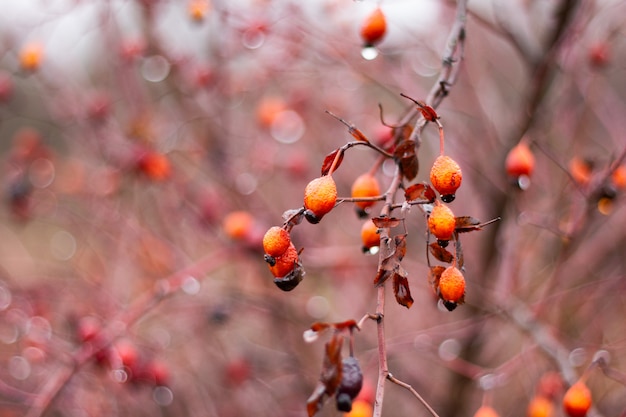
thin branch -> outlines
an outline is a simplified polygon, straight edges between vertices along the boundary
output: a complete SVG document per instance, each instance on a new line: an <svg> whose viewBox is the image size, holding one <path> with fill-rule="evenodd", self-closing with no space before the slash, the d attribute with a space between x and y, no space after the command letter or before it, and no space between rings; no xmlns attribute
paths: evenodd
<svg viewBox="0 0 626 417"><path fill-rule="evenodd" d="M111 319L110 324L103 330L97 343L83 343L78 350L72 354L70 364L60 368L49 378L36 395L25 417L39 417L43 416L75 374L79 370L93 359L96 354L112 344L126 332L128 328L156 307L163 299L178 292L188 277L193 276L204 275L216 269L228 260L227 251L232 257L232 248L224 248L206 256L189 266L176 272L160 281L153 291L148 293L134 301L130 307L116 318Z"/></svg>
<svg viewBox="0 0 626 417"><path fill-rule="evenodd" d="M390 374L388 374L388 379L392 382L410 391L422 404L429 412L433 417L440 417L435 411L423 398L412 386L406 383L399 380Z"/></svg>

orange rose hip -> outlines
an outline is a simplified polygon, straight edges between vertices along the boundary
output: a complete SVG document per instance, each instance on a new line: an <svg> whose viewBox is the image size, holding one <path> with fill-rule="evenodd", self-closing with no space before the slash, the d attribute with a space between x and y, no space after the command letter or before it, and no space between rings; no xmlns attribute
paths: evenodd
<svg viewBox="0 0 626 417"><path fill-rule="evenodd" d="M375 197L380 195L380 187L377 179L372 175L368 173L364 173L355 179L354 183L352 184L351 193L352 198L360 198ZM364 209L375 204L375 201L359 201L355 203L359 208Z"/></svg>
<svg viewBox="0 0 626 417"><path fill-rule="evenodd" d="M273 226L266 232L263 238L263 246L265 253L273 257L277 257L282 255L286 252L289 247L291 243L290 237L288 232L281 227L277 226Z"/></svg>
<svg viewBox="0 0 626 417"><path fill-rule="evenodd" d="M570 387L566 392L563 398L563 406L566 413L569 417L585 417L591 406L592 400L590 391L584 383L579 381Z"/></svg>
<svg viewBox="0 0 626 417"><path fill-rule="evenodd" d="M460 186L462 182L462 172L460 166L451 158L441 154L434 162L430 172L430 180L433 186L441 195L442 200L448 203L454 200L456 191Z"/></svg>
<svg viewBox="0 0 626 417"><path fill-rule="evenodd" d="M308 183L305 188L304 197L305 217L309 222L314 224L319 222L323 216L332 210L335 205L337 197L337 188L334 180L330 174L316 178Z"/></svg>
<svg viewBox="0 0 626 417"><path fill-rule="evenodd" d="M450 311L454 309L458 304L462 304L464 301L465 289L465 280L461 271L454 266L450 266L442 272L439 282L439 296L443 299L445 307Z"/></svg>
<svg viewBox="0 0 626 417"><path fill-rule="evenodd" d="M366 47L370 47L381 41L386 33L387 25L385 16L381 9L378 7L368 16L361 27L360 34Z"/></svg>
<svg viewBox="0 0 626 417"><path fill-rule="evenodd" d="M456 220L452 210L445 205L437 202L428 218L428 224L429 230L436 238L441 247L446 247L453 235L456 227Z"/></svg>
<svg viewBox="0 0 626 417"><path fill-rule="evenodd" d="M363 246L363 251L366 252L370 250L371 248L379 246L380 242L380 236L378 231L378 227L375 225L371 219L369 219L363 223L361 230L361 235Z"/></svg>
<svg viewBox="0 0 626 417"><path fill-rule="evenodd" d="M280 256L275 258L275 262L274 265L269 264L269 268L271 272L276 278L280 278L285 276L289 274L295 267L298 260L298 252L294 245L290 244L286 251Z"/></svg>

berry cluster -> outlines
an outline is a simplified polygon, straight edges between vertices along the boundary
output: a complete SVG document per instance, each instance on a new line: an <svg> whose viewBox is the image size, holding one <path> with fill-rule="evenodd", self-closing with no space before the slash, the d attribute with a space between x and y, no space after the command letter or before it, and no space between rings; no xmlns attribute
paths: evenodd
<svg viewBox="0 0 626 417"><path fill-rule="evenodd" d="M327 155L322 162L321 175L308 183L305 188L302 207L284 212L282 225L269 227L263 239L264 258L274 278L274 283L283 291L291 291L304 279L304 269L298 251L291 240L290 231L304 220L315 226L340 204L352 203L358 217L364 219L361 230L363 252L367 254L379 254L379 265L373 283L377 287L382 287L387 281L391 281L396 301L409 309L413 303L409 287L408 274L401 265L406 252L408 232L405 222L411 216L410 208L417 205L425 215L429 233L426 241L430 271L430 282L435 293L445 307L451 311L464 302L466 284L463 272L463 259L459 234L480 229L487 224L468 216L458 218L447 204L453 202L463 179L462 171L458 163L444 152L444 140L443 127L434 108L413 100L426 121L438 124L441 153L435 160L430 171L430 184L414 182L418 172L418 147L408 126L393 127L393 140L379 146L368 139L360 130L335 115L328 113L349 128L348 132L354 139ZM354 370L358 364L353 356L343 361L342 370L333 343L341 344L336 340L327 345L322 382L309 401L309 416L315 415L325 397L336 396L338 411L350 411L352 403L359 390L348 376L360 374ZM378 154L378 159L369 170L356 176L352 183L349 197L339 197L335 177L347 151L356 146L366 147ZM386 159L394 161L398 172L383 193L377 174ZM331 327L342 331L352 326L344 325L324 325L323 329ZM371 211L378 202L383 202L379 215L373 215ZM404 200L396 204L397 193L402 189ZM431 265L431 257L444 265ZM431 243L430 236L434 236L435 241ZM349 389L344 387L344 383L350 385Z"/></svg>

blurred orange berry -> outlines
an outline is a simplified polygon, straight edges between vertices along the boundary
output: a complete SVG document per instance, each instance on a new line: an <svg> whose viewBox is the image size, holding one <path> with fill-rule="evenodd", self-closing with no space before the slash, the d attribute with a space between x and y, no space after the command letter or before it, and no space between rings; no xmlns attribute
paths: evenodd
<svg viewBox="0 0 626 417"><path fill-rule="evenodd" d="M442 299L446 302L458 304L463 302L465 291L465 280L461 271L454 266L450 266L442 272L439 282L439 292Z"/></svg>
<svg viewBox="0 0 626 417"><path fill-rule="evenodd" d="M588 161L586 161L578 157L574 157L570 160L569 167L569 171L572 177L576 183L583 186L587 185L590 181L592 172L592 164Z"/></svg>
<svg viewBox="0 0 626 417"><path fill-rule="evenodd" d="M456 225L456 220L452 210L445 205L440 203L437 201L428 219L428 225L430 232L437 238L439 245L443 247L447 246L447 242L452 238Z"/></svg>
<svg viewBox="0 0 626 417"><path fill-rule="evenodd" d="M563 406L565 411L569 417L585 417L591 406L592 400L590 391L584 383L579 381L570 387L566 392L563 399Z"/></svg>
<svg viewBox="0 0 626 417"><path fill-rule="evenodd" d="M191 19L197 22L203 21L210 9L210 2L207 0L191 0L188 5L188 12Z"/></svg>
<svg viewBox="0 0 626 417"><path fill-rule="evenodd" d="M352 198L375 197L380 195L380 187L377 179L372 175L368 173L364 173L355 179L354 183L352 184L351 193ZM364 209L373 205L377 202L374 201L362 201L354 203L360 208Z"/></svg>
<svg viewBox="0 0 626 417"><path fill-rule="evenodd" d="M170 177L171 171L171 167L170 162L166 155L154 151L150 151L140 155L138 162L138 169L149 178L156 181L162 181Z"/></svg>
<svg viewBox="0 0 626 417"><path fill-rule="evenodd" d="M534 170L535 158L526 141L521 141L508 152L505 162L505 168L508 175L514 178L517 178L521 176L525 176L530 177Z"/></svg>
<svg viewBox="0 0 626 417"><path fill-rule="evenodd" d="M278 226L273 226L266 232L263 238L263 246L265 253L273 257L278 257L284 254L290 246L291 242L289 233L283 228Z"/></svg>
<svg viewBox="0 0 626 417"><path fill-rule="evenodd" d="M247 238L254 226L255 221L253 215L246 211L234 211L228 214L227 214L222 223L222 227L226 235L232 239L239 240Z"/></svg>
<svg viewBox="0 0 626 417"><path fill-rule="evenodd" d="M365 20L360 30L360 35L366 46L372 46L381 41L386 33L387 25L385 16L380 7L377 7Z"/></svg>
<svg viewBox="0 0 626 417"><path fill-rule="evenodd" d="M474 417L499 417L499 415L493 408L489 406L483 405L475 412Z"/></svg>
<svg viewBox="0 0 626 417"><path fill-rule="evenodd" d="M527 417L552 417L554 414L554 406L552 402L547 398L543 396L535 396L530 402L527 409Z"/></svg>
<svg viewBox="0 0 626 417"><path fill-rule="evenodd" d="M43 46L39 43L34 42L25 45L19 53L19 62L22 69L28 71L33 71L37 70L40 66L42 62L43 58Z"/></svg>
<svg viewBox="0 0 626 417"><path fill-rule="evenodd" d="M335 206L337 195L337 190L335 182L331 175L326 175L321 177L316 178L306 185L304 195L304 206L306 210L305 215L308 221L312 223L318 223L324 215L331 211Z"/></svg>
<svg viewBox="0 0 626 417"><path fill-rule="evenodd" d="M363 246L363 250L367 251L373 247L376 247L380 245L380 237L379 233L378 228L371 219L369 219L363 223L361 230L361 235Z"/></svg>
<svg viewBox="0 0 626 417"><path fill-rule="evenodd" d="M352 408L350 412L347 413L343 416L348 417L371 417L373 413L373 409L372 405L368 402L357 398L352 404Z"/></svg>
<svg viewBox="0 0 626 417"><path fill-rule="evenodd" d="M285 277L287 275L293 270L298 260L298 252L294 245L291 242L286 251L280 256L275 258L275 262L274 265L269 264L269 268L272 274L277 278Z"/></svg>
<svg viewBox="0 0 626 417"><path fill-rule="evenodd" d="M626 165L619 165L613 172L611 176L611 180L614 186L619 189L625 189L626 187Z"/></svg>
<svg viewBox="0 0 626 417"><path fill-rule="evenodd" d="M287 106L283 99L278 97L264 97L258 104L256 111L256 116L258 123L262 126L267 127L271 127L274 122L279 114L287 110Z"/></svg>
<svg viewBox="0 0 626 417"><path fill-rule="evenodd" d="M560 373L554 371L550 371L543 374L538 383L536 391L537 395L541 396L553 401L559 396L563 389L563 381Z"/></svg>
<svg viewBox="0 0 626 417"><path fill-rule="evenodd" d="M451 158L447 156L441 155L436 158L430 172L430 180L433 186L441 195L444 202L450 202L454 200L456 191L460 186L462 182L462 172L460 166Z"/></svg>

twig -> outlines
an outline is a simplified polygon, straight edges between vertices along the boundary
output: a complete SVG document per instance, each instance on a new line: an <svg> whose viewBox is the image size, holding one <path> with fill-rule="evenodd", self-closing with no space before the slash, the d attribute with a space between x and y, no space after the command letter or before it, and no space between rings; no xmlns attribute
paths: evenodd
<svg viewBox="0 0 626 417"><path fill-rule="evenodd" d="M113 343L133 324L159 304L163 299L176 293L189 276L195 276L213 271L228 260L228 251L232 257L232 248L223 248L204 257L193 264L163 279L155 289L136 300L129 309L121 313L118 317L111 320L111 324L104 329L97 343L92 344L88 343L82 344L78 350L71 355L71 363L67 366L63 366L52 375L36 394L31 406L25 416L30 417L42 417L79 369L92 360L95 355Z"/></svg>
<svg viewBox="0 0 626 417"><path fill-rule="evenodd" d="M392 382L410 391L422 404L429 412L433 417L440 417L435 411L423 398L412 386L406 383L399 380L390 374L388 374L388 379Z"/></svg>

